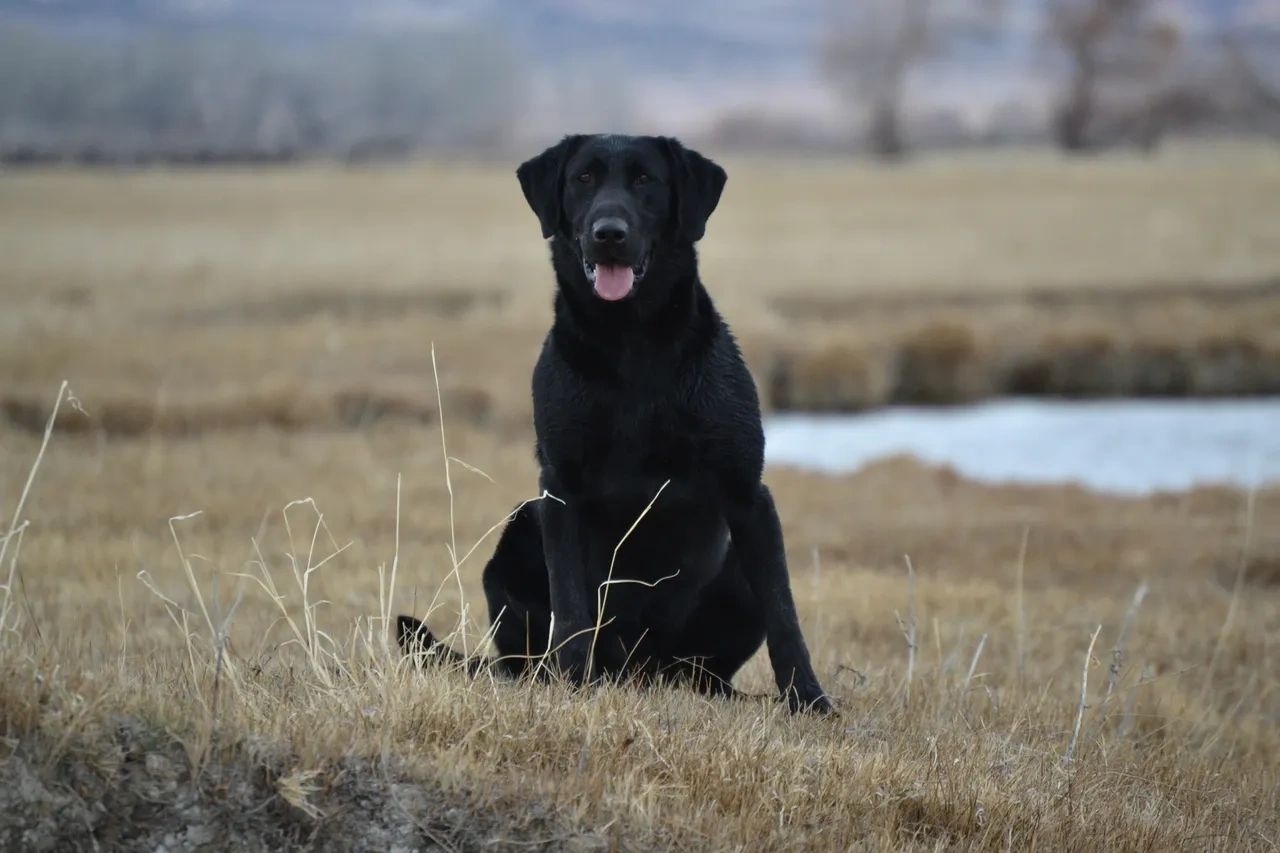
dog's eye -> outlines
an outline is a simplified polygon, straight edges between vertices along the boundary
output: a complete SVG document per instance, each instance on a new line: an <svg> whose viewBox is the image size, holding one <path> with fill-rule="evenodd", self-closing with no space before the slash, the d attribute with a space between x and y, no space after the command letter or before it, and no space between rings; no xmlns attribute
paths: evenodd
<svg viewBox="0 0 1280 853"><path fill-rule="evenodd" d="M641 173L636 176L634 183L637 185L642 185L647 184L651 182L651 177L647 174Z"/></svg>
<svg viewBox="0 0 1280 853"><path fill-rule="evenodd" d="M593 178L592 174L589 172L582 172L576 176L576 179L579 183L588 184L592 182Z"/></svg>

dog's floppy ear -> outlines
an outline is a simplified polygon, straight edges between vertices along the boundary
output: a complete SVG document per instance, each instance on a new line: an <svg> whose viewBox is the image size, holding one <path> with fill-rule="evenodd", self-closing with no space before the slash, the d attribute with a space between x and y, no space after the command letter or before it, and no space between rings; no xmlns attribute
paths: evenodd
<svg viewBox="0 0 1280 853"><path fill-rule="evenodd" d="M704 236L706 223L718 203L727 178L725 170L717 164L695 151L686 148L675 138L661 138L671 165L676 223L680 233L692 242L700 240Z"/></svg>
<svg viewBox="0 0 1280 853"><path fill-rule="evenodd" d="M560 227L562 216L563 174L566 163L585 137L580 135L570 135L538 155L526 161L519 166L516 173L526 200L539 219L543 238L550 238Z"/></svg>

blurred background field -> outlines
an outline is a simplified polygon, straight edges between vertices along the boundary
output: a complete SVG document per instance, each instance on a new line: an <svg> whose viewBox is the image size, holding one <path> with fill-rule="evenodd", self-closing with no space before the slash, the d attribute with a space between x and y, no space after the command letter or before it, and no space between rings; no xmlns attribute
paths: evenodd
<svg viewBox="0 0 1280 853"><path fill-rule="evenodd" d="M548 255L514 178L514 165L566 131L605 129L675 133L728 167L729 184L700 251L704 279L742 344L770 416L927 411L944 425L977 402L1218 400L1272 406L1280 392L1280 149L1275 145L1278 3L1111 0L603 5L567 2L304 4L142 0L118 5L0 0L0 511L0 583L0 846L421 848L678 849L819 848L1273 849L1280 836L1280 488L1265 474L1122 495L1082 487L1088 469L1038 485L973 481L953 468L895 455L837 474L770 466L806 636L840 719L789 719L772 701L707 702L682 691L515 685L407 669L384 645L386 616L413 610L460 648L484 649L480 575L494 528L516 502L536 497L528 376L552 314ZM772 679L761 654L736 685L766 695Z"/></svg>
<svg viewBox="0 0 1280 853"><path fill-rule="evenodd" d="M706 280L732 320L770 405L779 409L854 410L891 402L958 402L1005 394L1213 396L1280 393L1280 154L1268 147L1174 149L1153 159L1128 157L1076 163L1048 153L999 153L930 159L885 171L867 164L756 158L729 162L731 181L702 252ZM466 393L466 411L513 426L528 422L528 370L551 316L546 251L522 206L510 166L450 163L351 169L321 164L298 169L19 172L0 185L0 247L9 261L0 289L7 305L3 403L11 418L36 429L44 423L39 403L70 368L106 431L188 430L187 407L240 423L409 415L431 409L425 345L433 339L446 356L445 383ZM227 411L227 396L245 399L245 412Z"/></svg>

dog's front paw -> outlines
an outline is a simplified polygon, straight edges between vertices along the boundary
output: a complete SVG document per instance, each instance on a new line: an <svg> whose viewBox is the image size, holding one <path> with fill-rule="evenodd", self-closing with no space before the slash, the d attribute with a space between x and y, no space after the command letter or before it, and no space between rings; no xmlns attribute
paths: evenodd
<svg viewBox="0 0 1280 853"><path fill-rule="evenodd" d="M562 649L557 656L557 664L560 675L568 683L576 688L582 687L588 680L587 652L574 649Z"/></svg>

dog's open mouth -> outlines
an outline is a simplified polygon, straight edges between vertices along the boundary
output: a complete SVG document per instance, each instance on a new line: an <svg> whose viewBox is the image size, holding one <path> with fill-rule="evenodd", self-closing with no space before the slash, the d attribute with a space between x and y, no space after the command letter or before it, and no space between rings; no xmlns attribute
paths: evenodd
<svg viewBox="0 0 1280 853"><path fill-rule="evenodd" d="M606 301L618 301L624 299L632 294L636 285L643 279L650 261L647 254L638 265L631 266L600 263L596 265L583 258L583 269L588 280L592 283L595 294Z"/></svg>

